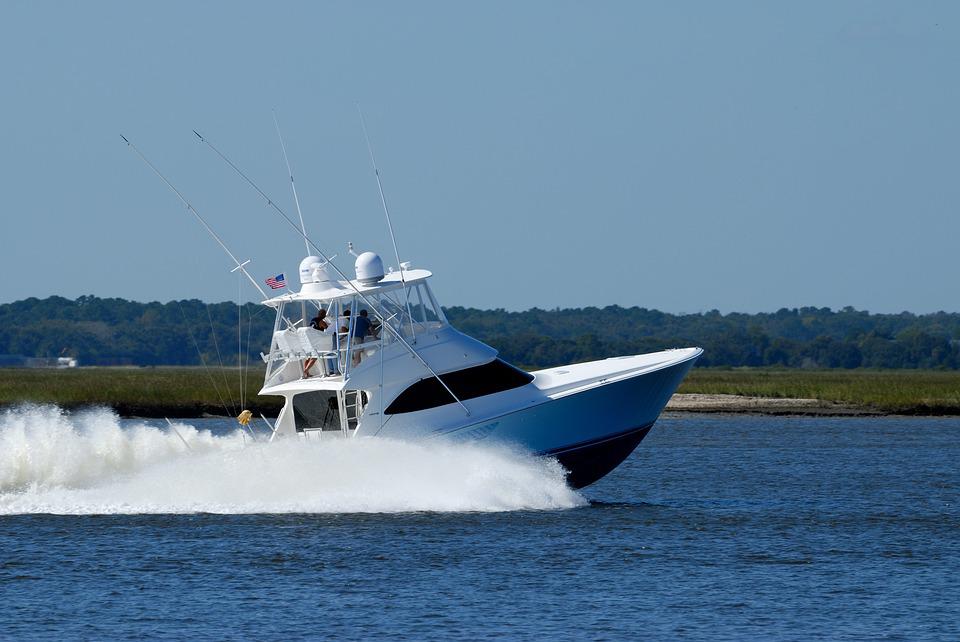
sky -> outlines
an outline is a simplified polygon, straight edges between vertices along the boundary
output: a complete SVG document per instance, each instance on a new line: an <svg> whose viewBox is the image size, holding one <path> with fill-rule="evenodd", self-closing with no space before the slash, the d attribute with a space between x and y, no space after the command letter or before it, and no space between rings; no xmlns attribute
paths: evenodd
<svg viewBox="0 0 960 642"><path fill-rule="evenodd" d="M756 312L803 306L853 307L878 312L959 310L956 263L960 224L960 82L960 3L952 2L318 2L6 2L0 4L0 239L0 302L53 295L119 297L141 301L258 299L229 269L234 265L173 194L122 141L127 136L178 188L259 281L283 271L295 283L303 242L233 170L192 134L200 131L291 216L297 216L272 113L281 125L309 235L343 270L353 273L347 242L396 263L355 105L363 108L403 259L434 272L431 284L441 304L513 309L622 305L676 312Z"/></svg>

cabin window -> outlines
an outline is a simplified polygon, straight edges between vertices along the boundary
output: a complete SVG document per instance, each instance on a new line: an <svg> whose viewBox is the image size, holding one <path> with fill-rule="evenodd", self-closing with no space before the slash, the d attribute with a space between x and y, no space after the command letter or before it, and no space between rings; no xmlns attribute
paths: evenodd
<svg viewBox="0 0 960 642"><path fill-rule="evenodd" d="M295 426L297 433L306 430L341 430L340 416L336 391L314 391L298 394L293 397L293 406Z"/></svg>
<svg viewBox="0 0 960 642"><path fill-rule="evenodd" d="M424 292L426 296L432 304L435 316L440 323L446 324L447 320L441 307L434 296L428 284L423 283Z"/></svg>
<svg viewBox="0 0 960 642"><path fill-rule="evenodd" d="M403 319L406 315L406 309L403 300L403 295L401 291L397 290L392 292L384 292L380 297L378 302L385 318L393 317L390 323L396 327L399 325L399 320Z"/></svg>
<svg viewBox="0 0 960 642"><path fill-rule="evenodd" d="M533 381L533 376L499 359L486 364L440 375L443 381L461 401L488 395L520 387ZM413 384L401 393L384 411L387 415L413 412L455 403L450 394L435 377L430 377Z"/></svg>
<svg viewBox="0 0 960 642"><path fill-rule="evenodd" d="M415 289L415 293L411 295L411 302L415 303L416 309L414 312L415 320L422 322L435 322L442 321L435 308L435 303L431 296L426 284L418 284Z"/></svg>

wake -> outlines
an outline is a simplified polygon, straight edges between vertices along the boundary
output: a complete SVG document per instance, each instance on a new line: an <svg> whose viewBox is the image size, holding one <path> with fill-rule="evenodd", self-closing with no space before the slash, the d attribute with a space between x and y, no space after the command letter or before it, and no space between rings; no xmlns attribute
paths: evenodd
<svg viewBox="0 0 960 642"><path fill-rule="evenodd" d="M585 505L587 500L566 485L564 472L554 459L537 458L502 447L434 442L410 443L381 439L334 440L323 442L292 439L253 444L239 430L220 436L185 423L176 423L176 433L133 420L121 420L109 410L95 410L69 415L52 406L28 406L0 413L0 515L20 514L269 513L385 513L423 511L459 512L561 509Z"/></svg>

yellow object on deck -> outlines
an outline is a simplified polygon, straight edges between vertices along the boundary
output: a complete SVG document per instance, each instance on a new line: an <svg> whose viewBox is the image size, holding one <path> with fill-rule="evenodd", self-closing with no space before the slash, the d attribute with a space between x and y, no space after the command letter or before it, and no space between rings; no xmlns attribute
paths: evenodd
<svg viewBox="0 0 960 642"><path fill-rule="evenodd" d="M237 419L240 424L245 426L249 423L253 416L251 411L247 410L244 410L238 415Z"/></svg>

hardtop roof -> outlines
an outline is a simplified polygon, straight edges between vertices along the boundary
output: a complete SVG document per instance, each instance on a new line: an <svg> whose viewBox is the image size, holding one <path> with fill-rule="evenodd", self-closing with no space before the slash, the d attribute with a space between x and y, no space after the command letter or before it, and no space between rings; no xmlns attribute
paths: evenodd
<svg viewBox="0 0 960 642"><path fill-rule="evenodd" d="M399 289L403 286L404 281L408 286L423 282L433 274L429 271L424 269L404 269L402 282L400 271L390 272L380 282L370 285L363 285L358 280L344 281L333 281L304 284L299 292L291 292L262 301L264 305L276 307L285 302L321 300L328 301L355 296L358 292L364 295L373 295Z"/></svg>

